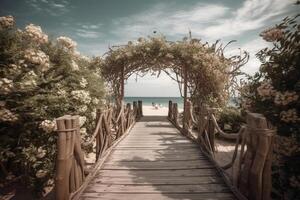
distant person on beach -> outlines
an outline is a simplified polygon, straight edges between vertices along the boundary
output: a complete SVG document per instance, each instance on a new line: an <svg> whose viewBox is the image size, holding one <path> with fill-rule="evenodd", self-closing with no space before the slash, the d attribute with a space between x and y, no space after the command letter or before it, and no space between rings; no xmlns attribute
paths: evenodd
<svg viewBox="0 0 300 200"><path fill-rule="evenodd" d="M159 107L162 108L164 106L161 104L159 104Z"/></svg>
<svg viewBox="0 0 300 200"><path fill-rule="evenodd" d="M153 101L152 103L152 107L155 107L155 103Z"/></svg>
<svg viewBox="0 0 300 200"><path fill-rule="evenodd" d="M158 109L159 108L157 103L156 105L155 103L155 109Z"/></svg>

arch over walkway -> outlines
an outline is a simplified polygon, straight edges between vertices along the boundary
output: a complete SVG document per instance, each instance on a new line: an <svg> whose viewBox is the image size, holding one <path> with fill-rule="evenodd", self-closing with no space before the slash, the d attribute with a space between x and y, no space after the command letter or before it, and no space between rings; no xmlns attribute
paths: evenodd
<svg viewBox="0 0 300 200"><path fill-rule="evenodd" d="M124 95L124 81L134 74L142 76L148 72L153 72L159 74L163 71L167 73L172 79L178 82L179 87L182 97L184 97L184 111L186 111L186 105L188 94L191 101L195 104L200 105L204 103L213 104L221 104L225 102L228 95L229 88L236 75L240 73L240 67L244 65L248 60L248 55L245 51L240 55L234 56L227 58L224 55L224 50L227 45L223 46L222 44L218 45L219 40L214 44L203 43L198 39L192 38L191 32L189 38L185 38L181 41L174 42L168 41L163 36L159 37L140 38L135 42L129 41L127 45L117 46L112 47L105 55L105 57L101 62L100 66L102 74L106 81L110 83L117 103L121 106Z"/></svg>

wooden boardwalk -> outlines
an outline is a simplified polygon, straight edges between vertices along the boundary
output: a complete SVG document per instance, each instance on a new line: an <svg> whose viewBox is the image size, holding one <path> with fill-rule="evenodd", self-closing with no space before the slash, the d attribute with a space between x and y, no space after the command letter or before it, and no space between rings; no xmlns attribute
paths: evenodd
<svg viewBox="0 0 300 200"><path fill-rule="evenodd" d="M92 199L102 199L117 200L121 199L128 200L147 200L192 199L219 199L226 200L235 198L230 189L226 186L214 167L203 155L197 145L192 142L180 134L178 130L164 117L158 116L146 116L136 123L129 135L125 138L113 149L103 165L94 178L83 192L80 198L85 200Z"/></svg>

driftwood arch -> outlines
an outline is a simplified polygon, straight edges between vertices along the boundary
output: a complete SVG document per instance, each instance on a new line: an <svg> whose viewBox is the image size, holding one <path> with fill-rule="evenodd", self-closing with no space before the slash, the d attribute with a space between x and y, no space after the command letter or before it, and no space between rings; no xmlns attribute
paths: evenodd
<svg viewBox="0 0 300 200"><path fill-rule="evenodd" d="M189 97L193 104L200 105L204 103L213 104L211 103L221 104L225 102L230 87L236 76L240 74L240 67L246 63L248 59L248 55L245 51L240 55L226 58L223 53L226 46L218 45L218 41L214 44L202 43L199 39L195 39L191 37L176 42L168 41L162 36L158 37L140 38L135 42L130 42L126 45L118 46L114 46L106 53L104 58L101 62L101 72L103 77L109 84L112 90L113 95L117 104L121 106L124 96L124 82L132 75L142 76L149 72L159 74L163 71L172 79L178 83L181 94L184 99L184 111L186 111L186 104L189 92Z"/></svg>

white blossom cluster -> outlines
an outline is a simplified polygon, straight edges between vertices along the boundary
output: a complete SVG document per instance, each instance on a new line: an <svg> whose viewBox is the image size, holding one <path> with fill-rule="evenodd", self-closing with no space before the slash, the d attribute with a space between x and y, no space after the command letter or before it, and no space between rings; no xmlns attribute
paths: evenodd
<svg viewBox="0 0 300 200"><path fill-rule="evenodd" d="M51 120L46 120L42 121L39 125L39 128L43 130L47 133L50 133L54 131L55 129L56 131L56 122Z"/></svg>
<svg viewBox="0 0 300 200"><path fill-rule="evenodd" d="M32 70L28 72L23 76L21 83L20 81L20 87L23 89L29 87L33 87L37 86L37 84L36 80L37 76L35 72Z"/></svg>
<svg viewBox="0 0 300 200"><path fill-rule="evenodd" d="M89 84L88 83L86 79L82 77L81 81L80 82L80 86L83 88L87 88L85 87Z"/></svg>
<svg viewBox="0 0 300 200"><path fill-rule="evenodd" d="M92 102L94 105L98 105L99 103L99 99L98 98L94 98L93 97Z"/></svg>
<svg viewBox="0 0 300 200"><path fill-rule="evenodd" d="M275 28L271 28L264 31L259 35L262 37L263 37L263 39L269 42L274 42L280 40L283 36L283 31L281 29L274 27Z"/></svg>
<svg viewBox="0 0 300 200"><path fill-rule="evenodd" d="M3 107L1 108L0 109L0 121L7 122L13 122L17 120L18 120L18 119L17 115L16 115L9 110Z"/></svg>
<svg viewBox="0 0 300 200"><path fill-rule="evenodd" d="M70 38L69 37L61 36L57 38L57 43L67 50L71 52L74 52L76 48L77 44L77 43Z"/></svg>
<svg viewBox="0 0 300 200"><path fill-rule="evenodd" d="M36 173L36 177L39 178L43 178L47 175L47 171L43 170L38 170Z"/></svg>
<svg viewBox="0 0 300 200"><path fill-rule="evenodd" d="M262 98L263 100L271 98L273 95L274 97L275 91L273 87L269 82L266 81L262 83L257 89L258 93Z"/></svg>
<svg viewBox="0 0 300 200"><path fill-rule="evenodd" d="M75 90L71 92L71 94L73 97L75 99L79 101L84 103L85 104L89 104L91 102L91 98L89 92L90 91L80 90Z"/></svg>
<svg viewBox="0 0 300 200"><path fill-rule="evenodd" d="M33 49L29 49L25 51L25 53L24 58L29 62L33 64L39 65L41 67L41 71L46 71L48 70L50 66L49 61L49 56L44 53L43 51Z"/></svg>
<svg viewBox="0 0 300 200"><path fill-rule="evenodd" d="M78 109L79 112L82 113L86 112L88 108L86 105L81 105Z"/></svg>
<svg viewBox="0 0 300 200"><path fill-rule="evenodd" d="M297 101L299 97L296 93L297 92L291 92L287 91L283 93L279 92L276 92L275 99L274 98L274 103L278 105L287 105L292 102Z"/></svg>
<svg viewBox="0 0 300 200"><path fill-rule="evenodd" d="M36 157L41 159L41 158L45 157L47 151L41 147L40 146L37 150L36 155Z"/></svg>
<svg viewBox="0 0 300 200"><path fill-rule="evenodd" d="M79 70L79 67L77 63L75 62L77 61L72 60L71 62L71 66L72 70L77 71Z"/></svg>
<svg viewBox="0 0 300 200"><path fill-rule="evenodd" d="M79 126L82 127L85 123L87 119L85 116L79 116Z"/></svg>
<svg viewBox="0 0 300 200"><path fill-rule="evenodd" d="M282 111L280 114L281 118L282 121L287 122L291 122L296 123L294 122L300 121L300 118L298 117L296 109L290 109L286 111Z"/></svg>
<svg viewBox="0 0 300 200"><path fill-rule="evenodd" d="M7 94L8 93L12 91L13 87L13 81L9 79L5 78L1 78L0 81L0 89L1 93Z"/></svg>
<svg viewBox="0 0 300 200"><path fill-rule="evenodd" d="M0 17L0 31L1 29L5 29L12 28L13 27L15 22L13 16L9 15L7 16Z"/></svg>
<svg viewBox="0 0 300 200"><path fill-rule="evenodd" d="M37 42L39 44L43 44L48 42L48 36L44 33L43 32L40 26L37 26L33 24L30 24L25 27L24 35L31 39L33 41Z"/></svg>

